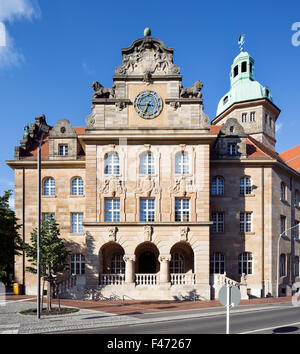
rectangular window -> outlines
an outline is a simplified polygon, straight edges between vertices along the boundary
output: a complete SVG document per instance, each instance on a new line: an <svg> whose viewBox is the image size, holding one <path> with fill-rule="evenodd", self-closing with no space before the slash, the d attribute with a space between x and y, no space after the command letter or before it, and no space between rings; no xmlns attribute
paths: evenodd
<svg viewBox="0 0 300 354"><path fill-rule="evenodd" d="M251 122L255 121L255 112L251 112L250 115L250 121L253 121Z"/></svg>
<svg viewBox="0 0 300 354"><path fill-rule="evenodd" d="M59 155L62 156L67 156L68 154L68 145L59 145Z"/></svg>
<svg viewBox="0 0 300 354"><path fill-rule="evenodd" d="M240 215L240 232L251 232L252 226L252 216L250 212L241 212Z"/></svg>
<svg viewBox="0 0 300 354"><path fill-rule="evenodd" d="M227 147L227 151L228 155L237 155L237 144L229 143Z"/></svg>
<svg viewBox="0 0 300 354"><path fill-rule="evenodd" d="M81 254L75 254L71 256L71 274L76 275L81 275L85 274L85 257Z"/></svg>
<svg viewBox="0 0 300 354"><path fill-rule="evenodd" d="M83 213L72 213L72 233L83 233Z"/></svg>
<svg viewBox="0 0 300 354"><path fill-rule="evenodd" d="M212 227L212 231L218 233L223 233L224 231L224 212L213 212L212 215L213 226Z"/></svg>
<svg viewBox="0 0 300 354"><path fill-rule="evenodd" d="M105 199L105 221L110 222L119 222L120 220L120 199Z"/></svg>
<svg viewBox="0 0 300 354"><path fill-rule="evenodd" d="M241 195L250 194L252 193L252 188L251 179L248 177L244 177L240 179L240 193Z"/></svg>
<svg viewBox="0 0 300 354"><path fill-rule="evenodd" d="M189 199L182 199L176 198L175 201L175 221L180 221L182 222L189 221L190 215L190 203Z"/></svg>
<svg viewBox="0 0 300 354"><path fill-rule="evenodd" d="M42 220L44 221L53 219L52 220L56 219L55 218L55 213L51 213L47 212L48 213L42 213Z"/></svg>
<svg viewBox="0 0 300 354"><path fill-rule="evenodd" d="M140 199L140 221L145 222L151 221L155 221L155 199Z"/></svg>
<svg viewBox="0 0 300 354"><path fill-rule="evenodd" d="M242 123L245 123L247 120L247 113L243 113L242 116Z"/></svg>
<svg viewBox="0 0 300 354"><path fill-rule="evenodd" d="M281 234L285 236L287 234L285 233L286 227L286 218L285 216L281 216L280 219L280 228Z"/></svg>
<svg viewBox="0 0 300 354"><path fill-rule="evenodd" d="M267 125L268 121L268 114L265 114L265 125Z"/></svg>

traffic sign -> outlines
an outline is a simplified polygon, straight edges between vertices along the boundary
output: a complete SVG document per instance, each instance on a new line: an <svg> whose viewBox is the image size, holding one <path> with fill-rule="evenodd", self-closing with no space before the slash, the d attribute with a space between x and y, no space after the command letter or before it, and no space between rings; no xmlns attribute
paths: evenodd
<svg viewBox="0 0 300 354"><path fill-rule="evenodd" d="M238 287L234 285L229 286L229 305L236 306L238 305L241 299L241 295L240 291ZM224 306L226 306L228 304L227 297L227 285L223 285L219 292L219 302Z"/></svg>

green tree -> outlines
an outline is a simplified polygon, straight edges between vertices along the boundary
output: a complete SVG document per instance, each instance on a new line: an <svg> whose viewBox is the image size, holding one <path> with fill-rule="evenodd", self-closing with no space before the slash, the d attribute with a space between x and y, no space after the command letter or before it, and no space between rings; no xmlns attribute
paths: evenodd
<svg viewBox="0 0 300 354"><path fill-rule="evenodd" d="M19 235L18 230L22 226L18 224L18 220L15 215L14 211L10 209L9 204L9 199L12 194L12 189L4 192L3 196L0 196L0 281L7 285L7 286L11 285L14 275L14 255L20 255L22 250L22 240Z"/></svg>
<svg viewBox="0 0 300 354"><path fill-rule="evenodd" d="M40 273L43 280L48 282L47 300L47 310L51 311L51 296L54 285L55 287L57 277L57 273L62 273L68 268L67 260L69 253L70 253L66 247L63 239L59 237L60 233L58 225L54 219L49 218L42 221L40 231ZM37 273L37 229L35 228L31 233L31 244L24 243L24 250L32 266L26 267L26 270L32 273Z"/></svg>

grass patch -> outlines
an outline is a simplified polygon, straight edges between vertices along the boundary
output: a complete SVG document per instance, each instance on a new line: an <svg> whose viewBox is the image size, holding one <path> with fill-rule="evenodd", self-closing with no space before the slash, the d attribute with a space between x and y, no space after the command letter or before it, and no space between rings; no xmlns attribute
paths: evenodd
<svg viewBox="0 0 300 354"><path fill-rule="evenodd" d="M48 311L47 309L43 309L41 312L41 315L62 315L74 313L79 311L79 309L75 308L66 308L64 307L59 310L59 308L52 308L52 310ZM37 315L37 310L36 308L33 308L29 309L20 311L20 314L27 315Z"/></svg>

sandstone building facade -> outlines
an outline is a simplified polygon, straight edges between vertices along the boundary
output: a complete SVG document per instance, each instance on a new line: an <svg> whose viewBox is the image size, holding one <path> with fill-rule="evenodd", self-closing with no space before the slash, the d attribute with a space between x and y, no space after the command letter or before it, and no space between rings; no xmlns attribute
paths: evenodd
<svg viewBox="0 0 300 354"><path fill-rule="evenodd" d="M23 139L15 149L15 159L6 163L15 170L15 212L23 226L22 231L23 239L28 241L32 230L37 223L37 148L42 131L47 131L42 140L42 216L55 218L70 250L70 274L66 275L61 290L65 296L79 297L92 296L140 299L179 299L195 297L205 299L217 297L218 290L226 281L239 285L243 296L276 296L277 266L280 271L278 280L280 295L290 294L292 285L299 277L300 242L298 227L294 227L300 220L300 207L299 203L300 173L275 152L275 123L281 110L274 104L269 88L261 86L254 78L254 59L241 49L230 70L231 89L220 101L215 118L210 122L203 109L202 84L199 80L191 88L184 88L179 67L173 63L173 49L167 47L147 29L143 38L137 39L127 48L122 49L122 64L115 69L112 88L105 88L98 82L94 82L91 114L86 118L85 126L73 127L68 119L59 119L55 126L48 126L45 116L38 117L25 131ZM26 294L36 294L36 277L24 271L28 260L17 256L15 264L15 280L24 285Z"/></svg>

